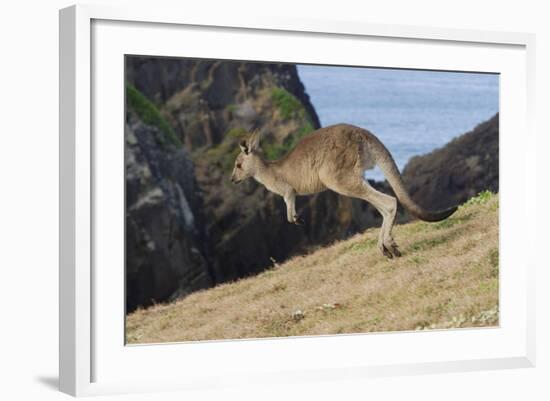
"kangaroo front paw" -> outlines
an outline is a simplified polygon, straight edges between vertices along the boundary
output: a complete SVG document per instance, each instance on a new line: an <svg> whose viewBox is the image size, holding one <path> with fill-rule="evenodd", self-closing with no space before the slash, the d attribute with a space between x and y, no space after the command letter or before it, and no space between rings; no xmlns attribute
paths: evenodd
<svg viewBox="0 0 550 401"><path fill-rule="evenodd" d="M305 223L303 219L299 216L297 215L293 217L293 223L297 225L303 225Z"/></svg>

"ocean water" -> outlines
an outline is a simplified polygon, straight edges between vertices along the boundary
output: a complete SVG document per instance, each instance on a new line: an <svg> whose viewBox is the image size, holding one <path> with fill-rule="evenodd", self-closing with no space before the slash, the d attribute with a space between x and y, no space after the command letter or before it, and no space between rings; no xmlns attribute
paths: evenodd
<svg viewBox="0 0 550 401"><path fill-rule="evenodd" d="M499 109L499 74L446 72L349 67L298 65L298 73L317 112L323 127L338 123L348 123L368 129L380 139L390 151L401 171L411 156L425 154L448 143L453 138L471 130L477 125L493 116ZM379 169L366 171L365 177L380 180L384 177Z"/></svg>

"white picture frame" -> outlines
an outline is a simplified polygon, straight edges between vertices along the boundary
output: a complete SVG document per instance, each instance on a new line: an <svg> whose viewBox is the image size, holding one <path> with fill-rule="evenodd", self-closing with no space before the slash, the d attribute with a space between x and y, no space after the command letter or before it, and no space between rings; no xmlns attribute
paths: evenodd
<svg viewBox="0 0 550 401"><path fill-rule="evenodd" d="M293 382L299 380L320 380L535 366L534 273L536 261L529 242L511 231L534 230L536 206L530 204L524 191L513 191L511 183L528 188L535 188L535 135L531 125L534 107L534 35L529 34L373 24L363 22L302 20L244 15L239 19L186 14L183 10L169 10L152 7L115 8L107 6L79 5L60 10L60 390L73 395L87 395L183 389L197 389L251 383ZM502 269L501 288L501 326L497 329L487 329L422 333L338 336L261 340L207 342L200 344L173 344L125 348L118 315L109 317L102 313L110 304L118 311L116 291L123 292L119 274L111 280L96 271L106 260L123 270L119 251L109 251L101 245L104 240L120 246L120 231L97 233L105 227L99 220L113 213L122 220L122 201L104 215L107 202L97 195L124 183L116 173L107 185L104 171L116 170L122 147L123 119L120 113L120 137L117 145L95 140L94 133L108 120L116 126L116 111L123 107L123 85L118 86L123 53L174 55L174 43L157 50L145 38L190 34L186 29L206 45L222 34L243 42L213 55L247 59L245 41L259 34L265 42L289 39L325 43L329 49L331 39L337 38L345 49L346 41L372 41L373 53L386 57L376 65L406 68L455 69L500 72L505 78L501 93L501 189L501 259L516 269ZM169 365L182 355L198 364L180 367L185 374L169 375L157 368L140 372L120 368L139 365L158 367L162 360ZM419 56L397 52L389 54L375 48L382 43L389 48L404 42L417 52L427 52L424 61L407 61ZM452 61L457 53L474 51L482 58L487 49L494 49L494 60L476 61L472 56L461 65ZM329 55L293 55L289 44L287 60L283 61L330 63ZM380 354L355 352L343 360L336 356L343 347L354 349L378 349ZM102 119L105 107L98 99L105 94L105 88L112 92L109 106L114 117ZM463 343L437 359L428 349ZM149 30L138 45L131 44L123 32L130 32L135 39L141 30ZM220 358L220 365L205 371L198 362L201 358L211 361ZM342 60L343 64L365 65L365 60L357 58ZM402 350L403 357L388 355L389 346ZM255 56L261 60L269 60L269 53ZM521 131L521 144L511 133ZM264 366L256 359L259 354L266 361ZM472 349L464 354L464 345L470 344ZM326 353L324 359L318 359L320 349ZM515 168L511 167L511 155L515 155ZM517 95L513 101L508 95L513 90ZM430 57L436 50L443 57ZM104 75L102 70L110 70L114 75ZM114 82L111 87L97 82ZM288 359L287 355L297 355L297 360ZM274 45L265 51L277 51Z"/></svg>

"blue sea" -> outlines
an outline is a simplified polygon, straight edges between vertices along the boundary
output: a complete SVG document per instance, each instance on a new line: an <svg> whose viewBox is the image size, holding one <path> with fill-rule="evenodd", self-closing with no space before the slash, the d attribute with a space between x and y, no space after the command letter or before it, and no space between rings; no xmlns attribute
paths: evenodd
<svg viewBox="0 0 550 401"><path fill-rule="evenodd" d="M493 116L499 109L499 76L494 74L447 72L371 68L298 65L298 73L317 112L323 127L338 123L348 123L368 129L380 139L390 151L401 171L411 156L425 154L444 145L454 138L473 129L477 125ZM376 169L367 172L365 177L379 180L383 179L381 171Z"/></svg>

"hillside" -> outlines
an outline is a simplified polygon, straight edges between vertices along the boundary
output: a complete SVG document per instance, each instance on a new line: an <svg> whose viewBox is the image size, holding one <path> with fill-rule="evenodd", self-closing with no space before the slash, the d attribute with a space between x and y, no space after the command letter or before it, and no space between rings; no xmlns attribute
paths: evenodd
<svg viewBox="0 0 550 401"><path fill-rule="evenodd" d="M498 196L485 192L466 202L450 219L437 223L412 222L394 227L394 235L404 255L400 258L388 260L376 250L377 228L370 229L349 239L278 264L258 275L193 293L172 303L155 305L146 309L139 309L127 316L126 333L128 343L147 343L201 340L289 336L486 326L498 326Z"/></svg>
<svg viewBox="0 0 550 401"><path fill-rule="evenodd" d="M420 204L433 209L438 209L461 203L483 190L498 192L499 188L499 115L498 113L490 119L478 125L471 131L457 137L443 147L435 150L425 155L415 156L408 162L403 171L403 178L413 199Z"/></svg>

